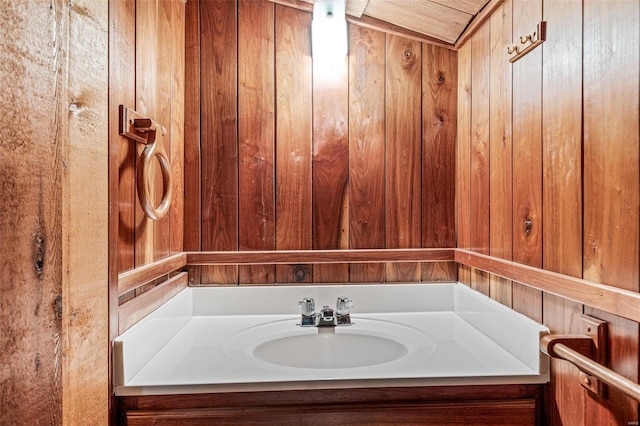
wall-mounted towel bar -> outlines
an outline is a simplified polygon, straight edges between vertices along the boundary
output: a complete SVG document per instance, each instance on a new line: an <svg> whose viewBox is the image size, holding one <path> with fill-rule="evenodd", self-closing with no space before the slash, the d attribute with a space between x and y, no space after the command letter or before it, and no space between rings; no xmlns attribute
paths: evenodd
<svg viewBox="0 0 640 426"><path fill-rule="evenodd" d="M169 159L165 151L162 136L167 133L165 128L151 119L142 116L124 105L120 105L119 110L120 115L119 133L135 142L144 144L145 148L140 157L137 164L137 189L138 197L145 215L154 221L160 219L168 213L172 196L172 179ZM156 208L151 201L152 183L149 179L149 168L152 161L156 156L161 168L163 183L163 193L161 201Z"/></svg>
<svg viewBox="0 0 640 426"><path fill-rule="evenodd" d="M582 319L587 321L583 326L585 334L581 335L547 335L542 338L540 347L542 352L552 357L568 361L576 366L580 371L580 385L601 396L606 397L606 390L603 384L613 387L640 402L640 384L634 382L603 365L606 361L606 323L588 317Z"/></svg>

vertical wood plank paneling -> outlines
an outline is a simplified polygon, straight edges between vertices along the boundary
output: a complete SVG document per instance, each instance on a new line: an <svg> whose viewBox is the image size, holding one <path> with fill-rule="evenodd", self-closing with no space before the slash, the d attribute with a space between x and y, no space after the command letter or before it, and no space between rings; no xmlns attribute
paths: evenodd
<svg viewBox="0 0 640 426"><path fill-rule="evenodd" d="M156 66L159 60L158 55L156 38L159 11L155 2L142 1L136 0L136 51L135 71L136 84L135 88L136 103L135 108L139 113L158 121L156 106L158 102ZM154 221L146 218L136 195L135 204L135 268L151 262L155 259L155 229ZM148 180L158 185L156 178L158 166L156 162L152 162L148 174ZM136 160L145 148L136 143ZM153 202L155 202L154 193L150 193Z"/></svg>
<svg viewBox="0 0 640 426"><path fill-rule="evenodd" d="M491 153L490 166L489 199L489 255L512 260L513 219L512 178L513 169L512 156L511 108L511 65L505 52L506 46L511 43L512 11L512 0L507 0L491 17L491 75L489 101L491 106L490 129L490 149ZM492 298L507 306L512 306L512 282L492 275L489 280L489 293Z"/></svg>
<svg viewBox="0 0 640 426"><path fill-rule="evenodd" d="M490 53L491 63L489 103L491 111L490 120L490 164L489 215L490 219L489 234L489 255L509 260L512 260L512 222L513 218L512 187L512 138L511 119L512 85L511 66L505 53L507 45L511 44L512 10L512 0L506 0L494 13L490 19L491 42ZM492 298L510 307L512 303L512 283L500 277L491 276L489 293Z"/></svg>
<svg viewBox="0 0 640 426"><path fill-rule="evenodd" d="M153 40L152 44L157 62L153 64L144 63L139 65L149 68L150 72L155 76L155 87L147 86L148 90L155 90L155 119L166 128L168 133L162 136L162 141L171 163L172 174L182 159L176 162L171 155L176 154L170 143L175 139L171 130L178 130L172 128L171 115L172 102L171 98L172 76L171 77L173 59L172 54L172 1L160 1L157 5L155 33L148 35L148 40ZM175 212L171 212L162 219L153 221L154 231L154 261L170 254L170 231L171 217L176 218ZM155 170L155 205L159 204L163 194L162 175L158 162L153 162ZM175 174L171 177L175 180L182 177ZM148 48L144 45L141 45L138 50ZM158 132L155 139L160 144ZM136 31L147 31L143 28ZM142 57L147 58L143 52Z"/></svg>
<svg viewBox="0 0 640 426"><path fill-rule="evenodd" d="M117 170L117 183L115 183L117 190L114 194L117 198L117 244L114 248L118 263L117 272L123 272L134 268L135 215L137 200L135 185L136 144L130 140L119 135L118 106L122 104L135 108L135 96L135 0L116 2L110 9L111 18L110 23L110 49L114 53L110 58L110 74L114 75L109 84L110 98L111 102L109 107L110 121L109 135L111 149L116 146L117 164L110 166L110 170Z"/></svg>
<svg viewBox="0 0 640 426"><path fill-rule="evenodd" d="M415 248L421 246L421 125L422 121L421 116L421 49L419 43L399 36L386 35L385 122L386 147L385 151L386 171L386 248ZM416 263L407 263L399 264L387 263L386 268L386 278L388 282L401 281L419 281L421 277L420 265Z"/></svg>
<svg viewBox="0 0 640 426"><path fill-rule="evenodd" d="M639 157L638 112L638 38L630 35L638 33L638 4L634 2L616 1L611 8L608 3L590 2L584 6L584 30L584 175L585 184L584 201L585 206L584 219L584 277L593 281L607 283L631 290L638 290L638 207L639 203L638 172ZM612 79L605 77L615 75Z"/></svg>
<svg viewBox="0 0 640 426"><path fill-rule="evenodd" d="M542 107L541 103L542 91L542 49L535 49L513 64L513 164L518 166L513 168L513 257L514 261L536 267L542 267L542 157L541 122ZM523 2L519 1L513 3L513 39L517 40L520 35L529 34L542 18L542 4L541 0ZM513 308L537 320L542 321L542 295L540 291L533 290L519 283L513 283Z"/></svg>
<svg viewBox="0 0 640 426"><path fill-rule="evenodd" d="M186 251L201 251L201 205L200 142L200 101L201 97L200 84L200 47L199 8L200 2L188 1L185 6L185 106L184 129L184 247ZM199 267L190 267L189 272L189 282L197 284L201 283Z"/></svg>
<svg viewBox="0 0 640 426"><path fill-rule="evenodd" d="M310 53L310 32L311 14L281 5L276 5L276 115L276 249L312 249L312 190L311 186L312 82L312 67ZM283 266L276 267L277 282L312 282L312 272L308 265Z"/></svg>
<svg viewBox="0 0 640 426"><path fill-rule="evenodd" d="M544 19L549 22L562 22L563 26L553 25L548 27L547 39L543 45L543 160L543 251L544 269L582 278L582 102L582 42L582 1L574 0L561 2L544 1ZM587 424L583 409L575 409L587 405L586 394L580 386L578 370L566 362L551 359L551 374L550 423L559 425L566 424ZM580 304L545 293L543 297L543 315L545 323L553 333L580 333L580 315L583 309Z"/></svg>
<svg viewBox="0 0 640 426"><path fill-rule="evenodd" d="M487 105L487 100L490 99L491 45L490 21L486 21L476 32L471 39L472 60L471 137L471 205L470 209L471 223L471 249L485 255L489 253L489 225L490 155L490 116L491 104ZM477 270L471 270L471 287L489 296L489 278L487 273Z"/></svg>
<svg viewBox="0 0 640 426"><path fill-rule="evenodd" d="M104 226L108 221L108 174L109 62L108 3L79 0L64 4L64 11L69 17L68 40L66 60L61 58L61 66L67 69L66 92L59 92L56 97L58 107L56 120L63 117L69 118L56 123L63 149L57 161L55 175L62 174L62 253L50 252L51 259L62 259L62 297L57 300L40 290L40 299L34 309L37 316L41 310L62 318L62 332L49 341L50 351L61 356L52 376L40 376L44 383L52 381L54 376L62 375L62 424L80 424L90 418L98 424L108 423L110 369L106 343L109 337L108 294L108 246L102 242L108 241L108 229ZM30 360L36 371L40 369L40 353ZM48 416L32 423L48 423ZM41 140L41 146L49 145L51 140ZM14 397L21 398L20 393L13 393Z"/></svg>
<svg viewBox="0 0 640 426"><path fill-rule="evenodd" d="M458 52L458 90L457 94L458 110L456 163L456 215L457 237L457 248L471 249L470 224L470 215L471 195L470 191L471 177L471 139L472 71L471 42L466 42ZM460 265L458 273L458 280L466 284L470 284L470 268Z"/></svg>
<svg viewBox="0 0 640 426"><path fill-rule="evenodd" d="M235 1L215 0L200 3L201 91L209 96L201 96L201 149L202 197L202 250L238 250L238 223L237 102L237 36L236 5ZM236 266L203 267L201 279L203 283L225 283L229 284L238 282L238 270Z"/></svg>
<svg viewBox="0 0 640 426"><path fill-rule="evenodd" d="M201 238L201 211L200 138L200 100L201 96L200 83L200 15L199 8L200 2L188 1L185 6L185 90L184 149L184 208L185 212L184 223L184 246L186 251L200 250Z"/></svg>
<svg viewBox="0 0 640 426"><path fill-rule="evenodd" d="M349 28L350 47L349 52L349 222L350 249L369 248L385 248L385 203L384 118L384 106L385 34L381 32L359 26L353 25ZM350 282L384 282L384 264L351 264L350 269Z"/></svg>
<svg viewBox="0 0 640 426"><path fill-rule="evenodd" d="M275 114L274 31L275 7L273 3L242 0L238 4L238 21L239 25L238 56L239 158L239 240L240 250L275 250L275 198L274 166ZM240 266L240 283L275 283L275 266L266 265Z"/></svg>
<svg viewBox="0 0 640 426"><path fill-rule="evenodd" d="M130 140L119 135L119 105L123 104L131 107L135 106L135 0L125 0L111 3L108 10L109 30L109 80L108 84L109 98L108 104L109 122L108 134L109 138L109 213L108 217L109 229L108 255L109 267L108 279L109 341L113 340L118 334L118 273L134 268L134 216L136 200L134 174L136 147ZM114 398L109 398L109 410L111 416L115 413ZM110 377L111 377L112 354L109 350L108 360Z"/></svg>
<svg viewBox="0 0 640 426"><path fill-rule="evenodd" d="M62 182L61 163L64 147L67 142L66 129L69 112L68 94L63 83L67 81L67 52L60 47L69 44L69 31L55 31L68 28L68 10L64 1L19 3L3 3L0 18L3 34L0 40L0 56L3 62L0 78L3 106L11 106L0 117L0 239L0 321L2 328L0 335L0 424L36 424L40 422L62 425L62 377L58 368L63 363L61 347L55 346L62 332L62 265L60 261L62 246Z"/></svg>
<svg viewBox="0 0 640 426"><path fill-rule="evenodd" d="M136 110L141 114L149 117L162 125L168 131L164 135L160 132L156 132L156 143L162 143L168 155L172 155L171 116L171 78L172 66L171 43L171 24L172 2L154 2L137 1L136 6ZM170 215L155 221L146 218L136 198L136 267L169 255L170 250ZM163 189L162 175L157 162L152 162L149 169L148 178L154 188L151 193L152 202L157 205L162 195ZM144 146L137 146L139 154ZM169 157L173 167L177 167Z"/></svg>
<svg viewBox="0 0 640 426"><path fill-rule="evenodd" d="M185 3L177 0L171 0L171 5L169 21L171 29L170 33L171 52L170 61L171 65L170 74L170 146L171 170L173 181L173 189L169 220L169 252L174 253L184 251L184 135L185 75Z"/></svg>
<svg viewBox="0 0 640 426"><path fill-rule="evenodd" d="M455 247L455 151L457 112L457 53L443 48L424 44L422 51L423 90L422 99L423 133L422 178L422 247ZM455 281L457 277L456 266L453 262L422 263L422 281Z"/></svg>
<svg viewBox="0 0 640 426"><path fill-rule="evenodd" d="M348 248L348 227L344 226L343 216L348 217L348 186L349 164L348 119L348 89L347 56L329 64L313 60L313 85L312 89L313 107L313 160L312 164L313 218L313 249L341 249ZM349 279L348 264L334 264L332 265L313 265L313 282L346 283Z"/></svg>
<svg viewBox="0 0 640 426"><path fill-rule="evenodd" d="M639 219L640 133L638 100L640 96L640 68L638 29L640 14L638 2L616 1L612 2L584 2L584 45L583 87L584 99L584 227L583 268L584 278L635 291L639 291ZM589 308L587 312L610 322L610 342L609 363L611 368L635 381L638 381L638 324ZM638 404L612 390L609 400L616 409L610 410L600 404L589 404L585 417L599 424L627 424L638 420Z"/></svg>

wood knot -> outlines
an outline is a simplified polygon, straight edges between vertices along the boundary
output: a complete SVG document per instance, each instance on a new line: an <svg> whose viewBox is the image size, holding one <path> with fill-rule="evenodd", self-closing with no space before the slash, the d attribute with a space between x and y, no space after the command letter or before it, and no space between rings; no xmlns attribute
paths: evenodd
<svg viewBox="0 0 640 426"><path fill-rule="evenodd" d="M53 308L56 320L61 320L62 318L62 309L63 311L62 302L62 297L61 295L57 295L53 302Z"/></svg>
<svg viewBox="0 0 640 426"><path fill-rule="evenodd" d="M302 265L295 265L294 268L293 273L295 282L304 282L306 278L307 274L307 269Z"/></svg>
<svg viewBox="0 0 640 426"><path fill-rule="evenodd" d="M44 274L45 260L45 236L43 231L39 226L35 231L33 235L33 258L35 273L37 278L42 279Z"/></svg>
<svg viewBox="0 0 640 426"><path fill-rule="evenodd" d="M439 72L438 75L438 83L441 84L445 83L446 79L444 74L441 72Z"/></svg>
<svg viewBox="0 0 640 426"><path fill-rule="evenodd" d="M530 217L526 217L524 221L523 228L525 236L529 236L531 234L533 227L533 222L531 218Z"/></svg>
<svg viewBox="0 0 640 426"><path fill-rule="evenodd" d="M407 47L402 53L402 58L403 68L408 68L412 66L416 61L416 55L414 49L411 47Z"/></svg>

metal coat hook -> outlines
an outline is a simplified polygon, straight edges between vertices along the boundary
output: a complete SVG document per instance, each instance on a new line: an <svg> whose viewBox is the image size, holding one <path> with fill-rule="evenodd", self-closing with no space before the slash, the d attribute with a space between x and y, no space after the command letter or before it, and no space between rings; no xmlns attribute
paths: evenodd
<svg viewBox="0 0 640 426"><path fill-rule="evenodd" d="M170 163L162 142L162 138L156 139L159 131L161 136L167 133L165 128L151 119L143 116L121 104L119 110L119 134L139 143L144 144L145 148L138 160L137 167L137 193L142 208L146 216L153 220L161 219L168 213L172 196L172 180ZM152 184L149 180L149 168L152 161L157 156L160 165L163 181L163 193L161 201L156 208L149 197L152 192Z"/></svg>
<svg viewBox="0 0 640 426"><path fill-rule="evenodd" d="M531 33L524 36L520 36L519 39L520 45L526 45L523 47L516 44L507 46L507 53L510 55L515 55L508 59L512 63L516 61L541 44L546 40L546 21L541 21Z"/></svg>

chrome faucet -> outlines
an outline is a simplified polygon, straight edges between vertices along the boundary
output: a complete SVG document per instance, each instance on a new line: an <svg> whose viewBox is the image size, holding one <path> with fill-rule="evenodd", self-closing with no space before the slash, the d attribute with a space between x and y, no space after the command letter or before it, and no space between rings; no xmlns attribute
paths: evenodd
<svg viewBox="0 0 640 426"><path fill-rule="evenodd" d="M350 311L352 306L352 301L344 297L339 297L336 302L336 306L335 310L326 305L323 306L319 313L315 312L315 303L313 298L305 298L298 302L298 306L301 312L301 321L299 325L305 327L329 327L351 325Z"/></svg>

